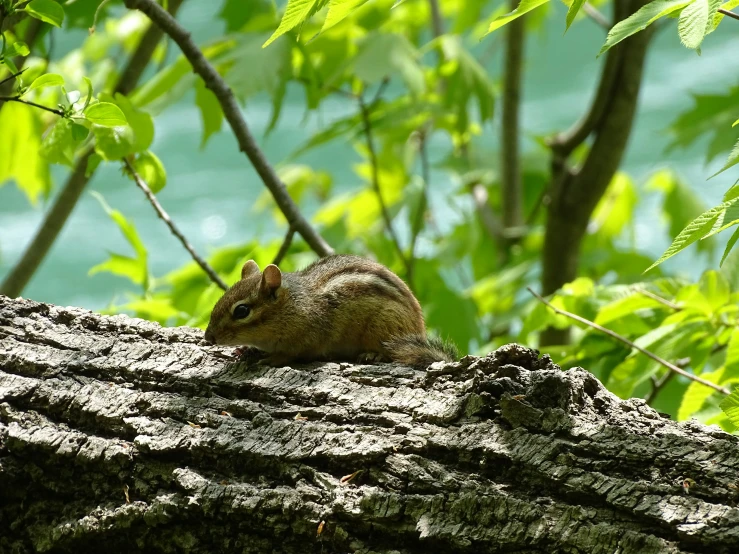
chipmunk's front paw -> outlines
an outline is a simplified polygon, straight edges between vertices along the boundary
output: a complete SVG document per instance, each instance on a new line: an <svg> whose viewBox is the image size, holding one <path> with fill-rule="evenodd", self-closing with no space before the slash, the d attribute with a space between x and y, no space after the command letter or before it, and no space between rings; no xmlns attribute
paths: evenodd
<svg viewBox="0 0 739 554"><path fill-rule="evenodd" d="M234 357L238 358L239 361L244 362L252 362L264 357L266 354L262 351L254 347L247 346L235 349L233 353Z"/></svg>
<svg viewBox="0 0 739 554"><path fill-rule="evenodd" d="M367 352L358 355L357 359L357 363L372 363L385 362L390 361L383 354L375 352Z"/></svg>

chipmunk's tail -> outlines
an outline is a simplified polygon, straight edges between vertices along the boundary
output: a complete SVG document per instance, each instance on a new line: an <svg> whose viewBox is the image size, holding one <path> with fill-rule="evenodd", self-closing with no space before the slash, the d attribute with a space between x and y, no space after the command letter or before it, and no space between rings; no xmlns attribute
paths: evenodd
<svg viewBox="0 0 739 554"><path fill-rule="evenodd" d="M430 338L418 335L409 335L388 340L384 344L393 362L419 369L425 369L434 362L439 361L453 362L457 360L458 354L456 346L449 342L445 342L438 338Z"/></svg>

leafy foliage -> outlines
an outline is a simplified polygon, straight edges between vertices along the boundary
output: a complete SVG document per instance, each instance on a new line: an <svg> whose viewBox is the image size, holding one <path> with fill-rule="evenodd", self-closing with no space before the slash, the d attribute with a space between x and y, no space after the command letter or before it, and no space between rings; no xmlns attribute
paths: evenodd
<svg viewBox="0 0 739 554"><path fill-rule="evenodd" d="M503 187L497 142L484 135L497 118L498 77L489 72L477 40L525 14L528 30L550 12L548 0L523 0L514 10L478 0L438 1L446 30L435 37L428 2L384 0L288 0L281 14L272 0L223 1L219 16L227 32L199 47L242 104L266 97L272 106L265 133L278 131L288 118L282 107L289 95L304 95L306 121L316 132L286 153L277 170L289 193L337 251L372 256L406 278L422 304L430 332L453 339L464 353L482 353L512 340L535 345L544 328L572 328L572 322L529 297L525 290L539 283L553 158L544 136L531 137L541 147L521 160L522 195L526 224L513 237L495 218L504 211ZM710 209L677 173L665 168L642 180L618 171L592 213L580 253L581 275L552 295L552 304L604 325L638 345L720 386L734 386L739 378L739 339L737 315L739 262L732 249L739 238L739 185L729 189L721 204ZM130 162L156 195L167 185L166 167L153 151L156 117L176 104L191 103L202 124L201 149L224 128L224 113L215 95L180 54L166 55L163 45L156 50L145 81L129 94L110 93L121 72L119 60L131 54L145 28L146 18L91 1L68 2L0 0L4 14L36 18L45 27L96 28L79 47L58 61L37 40L25 42L22 24L3 32L0 71L12 96L0 106L0 185L13 180L33 204L52 191L51 164L73 167L89 155L86 172L90 177L102 163ZM658 363L592 329L578 327L574 343L546 349L566 368L584 365L622 397L637 395L681 419L695 417L733 429L739 402L735 393L722 403L712 388L669 375ZM125 312L169 325L204 326L221 291L194 262L155 275L149 262L156 254L136 227L137 213L122 213L95 196L128 246L128 253L111 252L89 274L109 273L134 284L136 292L106 308L109 313ZM719 174L734 175L739 156L736 129L739 86L729 90L694 96L694 105L672 121L672 148L685 148L708 135L708 161L729 154ZM677 19L677 33L685 47L697 50L724 19L718 8L733 9L739 0L654 0L612 27L600 54L665 17ZM251 237L211 252L207 260L226 283L235 282L245 259L254 258L261 267L273 261L282 240L257 240ZM706 271L697 283L674 277L661 263L692 244L711 261L718 233L736 226L720 261L721 271ZM636 243L635 217L647 202L656 213L654 231L673 243L657 262ZM346 159L335 159L335 173L313 167L310 156L329 145L346 147ZM298 269L316 258L297 237L280 266L285 271ZM287 221L266 191L254 202L253 211L270 213L278 234L287 231ZM568 1L565 31L579 19L585 1ZM337 187L348 179L339 169L353 169L352 186ZM12 78L19 57L27 71Z"/></svg>

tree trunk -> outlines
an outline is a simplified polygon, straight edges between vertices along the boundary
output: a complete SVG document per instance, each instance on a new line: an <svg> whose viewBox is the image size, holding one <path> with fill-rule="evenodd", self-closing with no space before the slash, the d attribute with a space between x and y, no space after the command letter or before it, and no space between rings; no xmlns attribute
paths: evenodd
<svg viewBox="0 0 739 554"><path fill-rule="evenodd" d="M267 368L232 362L229 351L203 345L201 330L160 327L152 322L0 297L0 552L129 552L444 553L519 552L618 553L739 552L739 489L739 438L695 423L676 424L638 400L620 401L582 368L562 372L550 359L522 346L508 345L482 358L466 357L454 364L435 364L426 372L390 365L313 364L299 367Z"/></svg>

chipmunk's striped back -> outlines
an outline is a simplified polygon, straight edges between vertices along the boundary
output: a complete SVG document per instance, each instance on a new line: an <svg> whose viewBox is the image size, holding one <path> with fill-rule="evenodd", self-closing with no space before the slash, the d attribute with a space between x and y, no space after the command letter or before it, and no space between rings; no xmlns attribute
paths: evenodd
<svg viewBox="0 0 739 554"><path fill-rule="evenodd" d="M271 362L296 360L355 360L361 357L373 360L396 361L410 365L425 365L436 360L451 360L450 352L428 342L421 306L406 284L396 275L381 264L357 256L332 256L318 260L302 271L282 274L276 266L269 266L260 274L254 261L247 262L242 271L242 279L226 292L214 309L207 334L211 340L220 344L251 345L272 354Z"/></svg>

